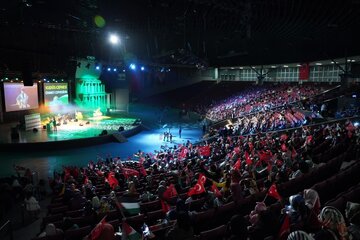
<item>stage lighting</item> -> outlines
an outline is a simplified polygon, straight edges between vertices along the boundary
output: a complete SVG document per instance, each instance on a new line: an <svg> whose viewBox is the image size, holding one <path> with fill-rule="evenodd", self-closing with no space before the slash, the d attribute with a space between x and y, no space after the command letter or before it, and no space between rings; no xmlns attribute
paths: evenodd
<svg viewBox="0 0 360 240"><path fill-rule="evenodd" d="M115 68L112 70L115 72L118 70Z"/></svg>
<svg viewBox="0 0 360 240"><path fill-rule="evenodd" d="M144 71L145 70L144 66L141 66L141 71Z"/></svg>
<svg viewBox="0 0 360 240"><path fill-rule="evenodd" d="M96 70L100 70L100 66L96 66Z"/></svg>
<svg viewBox="0 0 360 240"><path fill-rule="evenodd" d="M119 43L119 37L117 35L113 34L111 34L109 38L110 43L115 45Z"/></svg>
<svg viewBox="0 0 360 240"><path fill-rule="evenodd" d="M124 70L123 68L123 72L126 72L125 68Z"/></svg>
<svg viewBox="0 0 360 240"><path fill-rule="evenodd" d="M131 65L130 63L130 69L132 70L136 70L136 65L132 63Z"/></svg>
<svg viewBox="0 0 360 240"><path fill-rule="evenodd" d="M107 71L111 71L111 68L107 68Z"/></svg>

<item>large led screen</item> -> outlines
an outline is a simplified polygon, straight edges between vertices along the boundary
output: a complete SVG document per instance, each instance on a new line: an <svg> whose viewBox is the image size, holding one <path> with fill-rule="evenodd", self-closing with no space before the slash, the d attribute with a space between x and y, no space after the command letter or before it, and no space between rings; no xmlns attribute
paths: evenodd
<svg viewBox="0 0 360 240"><path fill-rule="evenodd" d="M48 106L53 107L67 105L68 103L68 84L66 83L45 83L44 85L45 105Z"/></svg>
<svg viewBox="0 0 360 240"><path fill-rule="evenodd" d="M38 89L36 83L32 86L25 86L21 83L4 83L4 90L5 104L6 112L25 110L30 109L34 109L38 108Z"/></svg>

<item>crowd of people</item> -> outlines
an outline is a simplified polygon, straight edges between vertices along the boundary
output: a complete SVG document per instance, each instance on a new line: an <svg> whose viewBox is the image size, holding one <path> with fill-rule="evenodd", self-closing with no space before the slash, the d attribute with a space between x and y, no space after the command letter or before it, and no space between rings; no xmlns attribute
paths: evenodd
<svg viewBox="0 0 360 240"><path fill-rule="evenodd" d="M272 108L284 106L291 103L303 100L321 93L327 89L327 87L314 85L303 85L305 86L281 84L270 87L269 86L248 88L224 100L212 103L208 106L197 107L208 119L215 121L239 117L251 113L268 110Z"/></svg>
<svg viewBox="0 0 360 240"><path fill-rule="evenodd" d="M117 211L120 218L130 219L133 215L126 211L122 203L132 201L144 203L160 200L163 214L160 221L162 227L168 227L163 239L194 239L203 223L196 220L199 213L210 212L232 203L239 208L222 224L227 224L228 228L221 238L230 239L346 239L357 239L359 223L357 216L360 211L359 205L350 202L346 221L340 210L327 206L322 206L321 197L314 189L306 189L288 198L277 191L276 187L315 171L325 164L319 158L319 154L326 144L326 150L343 146L356 151L350 160L359 160L360 129L347 120L347 122L300 128L296 130L274 134L260 134L243 137L226 137L220 136L213 142L195 146L189 142L152 153L144 153L140 151L134 154L135 162L125 162L109 156L105 159L99 159L96 163L90 162L87 167L82 168L66 166L63 173L55 173L51 186L55 195L61 196L61 203L71 211L83 209L82 216L95 219L99 215ZM154 235L160 238L156 233L150 233L156 228L144 220L139 226L133 225L131 229L150 240ZM255 204L254 210L245 213L242 204L245 200L259 194L265 198ZM45 227L45 234L47 227L55 233L78 227L67 218L61 223L62 229L57 229L52 225ZM89 239L114 239L114 235L117 230L107 224L104 232L109 238L92 238L93 231L88 235ZM274 204L279 204L283 210L275 214L270 210ZM124 221L122 235L126 232ZM141 209L142 215L149 213ZM99 181L104 184L99 188ZM149 226L143 225L145 221Z"/></svg>

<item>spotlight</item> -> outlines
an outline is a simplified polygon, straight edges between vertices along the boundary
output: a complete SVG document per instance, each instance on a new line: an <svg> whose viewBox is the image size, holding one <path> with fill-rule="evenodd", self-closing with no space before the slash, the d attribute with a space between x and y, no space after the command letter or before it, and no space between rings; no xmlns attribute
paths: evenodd
<svg viewBox="0 0 360 240"><path fill-rule="evenodd" d="M115 68L112 70L115 72L118 70Z"/></svg>
<svg viewBox="0 0 360 240"><path fill-rule="evenodd" d="M110 43L114 45L117 45L119 42L119 37L117 35L113 34L111 34L109 38Z"/></svg>
<svg viewBox="0 0 360 240"><path fill-rule="evenodd" d="M132 63L131 65L130 63L130 69L132 70L136 70L136 65Z"/></svg>
<svg viewBox="0 0 360 240"><path fill-rule="evenodd" d="M96 70L100 70L100 66L96 66Z"/></svg>
<svg viewBox="0 0 360 240"><path fill-rule="evenodd" d="M145 70L144 66L141 66L141 71L144 71Z"/></svg>
<svg viewBox="0 0 360 240"><path fill-rule="evenodd" d="M124 70L123 68L123 72L126 72L125 68Z"/></svg>
<svg viewBox="0 0 360 240"><path fill-rule="evenodd" d="M107 71L111 71L111 68L107 68Z"/></svg>

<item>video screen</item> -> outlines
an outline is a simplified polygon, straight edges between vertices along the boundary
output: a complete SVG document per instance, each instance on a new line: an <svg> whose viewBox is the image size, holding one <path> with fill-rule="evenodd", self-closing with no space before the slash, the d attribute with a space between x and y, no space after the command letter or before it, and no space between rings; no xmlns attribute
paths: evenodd
<svg viewBox="0 0 360 240"><path fill-rule="evenodd" d="M45 106L56 107L67 105L69 103L68 96L68 84L66 83L45 83L44 86L44 93L45 97L44 98L45 102Z"/></svg>
<svg viewBox="0 0 360 240"><path fill-rule="evenodd" d="M5 106L6 112L25 110L31 109L35 109L39 107L38 102L38 89L36 83L32 86L25 86L21 83L4 83L4 88Z"/></svg>

